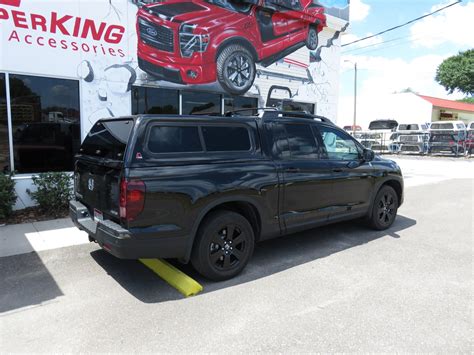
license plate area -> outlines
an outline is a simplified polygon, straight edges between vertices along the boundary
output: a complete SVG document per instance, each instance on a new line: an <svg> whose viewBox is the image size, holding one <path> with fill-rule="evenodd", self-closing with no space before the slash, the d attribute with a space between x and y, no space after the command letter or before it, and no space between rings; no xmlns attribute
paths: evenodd
<svg viewBox="0 0 474 355"><path fill-rule="evenodd" d="M100 210L94 209L94 221L98 222L99 221L103 221L103 214Z"/></svg>

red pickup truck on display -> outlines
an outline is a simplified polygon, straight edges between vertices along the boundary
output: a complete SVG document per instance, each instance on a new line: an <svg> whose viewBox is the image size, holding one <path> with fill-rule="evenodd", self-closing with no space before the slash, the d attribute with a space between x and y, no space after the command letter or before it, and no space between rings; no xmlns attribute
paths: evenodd
<svg viewBox="0 0 474 355"><path fill-rule="evenodd" d="M286 56L305 45L312 51L318 47L318 33L327 25L323 7L310 0L195 0L189 1L171 0L165 2L146 5L139 10L137 16L138 52L138 63L142 70L159 79L182 84L203 84L218 81L225 90L232 94L243 94L252 86L256 73L255 63L267 66Z"/></svg>

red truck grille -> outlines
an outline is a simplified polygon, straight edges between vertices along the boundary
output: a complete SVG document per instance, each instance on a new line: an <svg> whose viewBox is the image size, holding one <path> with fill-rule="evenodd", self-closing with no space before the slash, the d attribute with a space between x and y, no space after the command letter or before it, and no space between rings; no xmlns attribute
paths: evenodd
<svg viewBox="0 0 474 355"><path fill-rule="evenodd" d="M150 46L162 51L170 52L174 52L174 35L173 30L164 26L152 23L142 18L138 18L139 33L140 37L143 42Z"/></svg>

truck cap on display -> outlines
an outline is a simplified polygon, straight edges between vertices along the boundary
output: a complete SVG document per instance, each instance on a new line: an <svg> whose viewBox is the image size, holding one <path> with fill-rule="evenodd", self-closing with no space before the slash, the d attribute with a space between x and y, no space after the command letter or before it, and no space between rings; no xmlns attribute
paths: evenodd
<svg viewBox="0 0 474 355"><path fill-rule="evenodd" d="M462 121L450 121L448 122L436 122L432 123L430 127L430 131L442 131L440 130L449 131L459 131L466 130L466 126L464 122Z"/></svg>
<svg viewBox="0 0 474 355"><path fill-rule="evenodd" d="M400 124L397 128L397 132L404 133L411 132L409 131L418 132L426 131L429 129L427 124L420 124L414 123L410 123L408 124Z"/></svg>
<svg viewBox="0 0 474 355"><path fill-rule="evenodd" d="M369 126L369 130L384 130L393 131L397 128L398 124L399 123L395 120L385 119L380 119L382 120L377 120L370 122Z"/></svg>

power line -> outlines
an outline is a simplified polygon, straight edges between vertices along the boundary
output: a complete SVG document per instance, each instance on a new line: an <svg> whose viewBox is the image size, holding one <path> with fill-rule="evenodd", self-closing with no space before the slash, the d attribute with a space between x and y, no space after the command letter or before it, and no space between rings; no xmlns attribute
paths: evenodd
<svg viewBox="0 0 474 355"><path fill-rule="evenodd" d="M399 41L405 39L409 39L394 44L377 48L370 49L362 52L350 53L350 55L360 55L373 52L380 51L398 46L417 41L424 38L442 38L442 32L437 33L432 33L428 35L418 36L419 37L410 38L409 36L396 38L391 40L384 41L379 43L372 44L364 47L360 47L349 51L342 52L343 55L366 48L375 46L379 46L387 43Z"/></svg>
<svg viewBox="0 0 474 355"><path fill-rule="evenodd" d="M437 10L422 16L409 21L405 23L388 29L380 32L376 34L365 37L351 42L343 45L340 47L343 47L356 43L372 38L377 36L394 30L403 27L420 20L427 17L431 16L437 13L446 9L462 2L462 0L459 0L455 2L441 8Z"/></svg>
<svg viewBox="0 0 474 355"><path fill-rule="evenodd" d="M391 42L403 39L409 38L411 36L405 36L396 38L392 39L386 40L380 42L374 43L371 44L366 46L358 47L344 51L344 52L341 53L344 54L351 52L357 51L362 49L380 45Z"/></svg>

